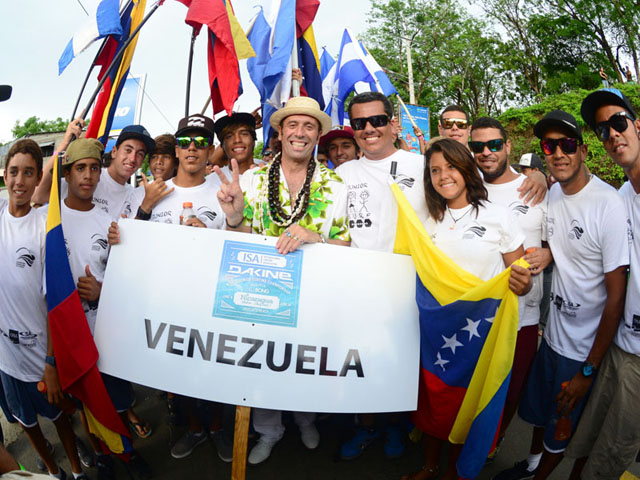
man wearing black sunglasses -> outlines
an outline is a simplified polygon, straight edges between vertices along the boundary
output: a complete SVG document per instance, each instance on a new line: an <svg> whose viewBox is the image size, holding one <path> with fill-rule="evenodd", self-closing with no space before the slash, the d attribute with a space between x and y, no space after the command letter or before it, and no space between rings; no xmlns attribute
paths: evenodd
<svg viewBox="0 0 640 480"><path fill-rule="evenodd" d="M619 89L605 88L592 93L584 99L581 109L582 118L596 133L602 142L608 154L624 171L629 180L618 190L625 204L632 230L630 257L630 269L623 316L613 340L599 369L599 373L572 442L567 449L567 456L577 459L572 474L572 478L592 479L597 478L620 478L624 472L633 462L640 447L640 431L635 427L640 423L639 410L637 406L637 393L640 389L640 211L638 203L640 188L640 123L630 102Z"/></svg>
<svg viewBox="0 0 640 480"><path fill-rule="evenodd" d="M513 468L500 473L495 479L533 478L547 479L563 458L569 439L557 440L555 434L563 416L571 425L570 432L574 432L596 375L623 313L626 272L629 261L629 237L623 201L613 188L589 173L584 163L587 154L580 128L572 115L557 110L549 113L534 126L534 133L540 140L550 172L559 181L549 191L547 224L548 240L555 263L552 285L553 302L543 340L534 362L519 410L520 416L534 427L529 460L517 463ZM540 460L537 469L532 468L531 460Z"/></svg>

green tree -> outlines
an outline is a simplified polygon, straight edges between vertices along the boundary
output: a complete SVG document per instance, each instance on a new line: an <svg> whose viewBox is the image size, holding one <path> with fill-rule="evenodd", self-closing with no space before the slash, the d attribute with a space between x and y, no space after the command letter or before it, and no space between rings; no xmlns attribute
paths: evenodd
<svg viewBox="0 0 640 480"><path fill-rule="evenodd" d="M68 120L64 120L60 117L54 120L41 120L35 116L29 118L22 124L17 120L12 130L13 138L20 138L29 135L46 132L65 132L69 122Z"/></svg>

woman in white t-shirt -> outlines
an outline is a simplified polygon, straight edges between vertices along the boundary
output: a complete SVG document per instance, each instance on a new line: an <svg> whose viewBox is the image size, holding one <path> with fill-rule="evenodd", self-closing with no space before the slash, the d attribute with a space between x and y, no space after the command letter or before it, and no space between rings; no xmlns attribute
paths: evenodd
<svg viewBox="0 0 640 480"><path fill-rule="evenodd" d="M426 202L430 215L425 226L435 245L461 267L483 280L489 280L524 255L523 242L525 237L511 218L506 208L489 203L487 193L470 151L457 142L447 138L434 143L425 154L426 164L424 178ZM439 477L438 466L441 449L449 435L443 436L440 429L432 432L425 431L425 466L417 472L402 479L423 480ZM513 265L509 285L511 290L518 295L525 295L531 288L531 276L527 269ZM456 462L462 446L449 444L448 470L443 479L457 479ZM431 395L425 400L429 405L420 404L418 408L438 409L438 399Z"/></svg>

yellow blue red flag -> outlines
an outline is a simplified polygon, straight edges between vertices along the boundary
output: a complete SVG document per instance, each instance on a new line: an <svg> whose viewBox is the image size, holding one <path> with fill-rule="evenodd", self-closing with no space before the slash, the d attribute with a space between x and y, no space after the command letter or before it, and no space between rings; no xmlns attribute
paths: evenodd
<svg viewBox="0 0 640 480"><path fill-rule="evenodd" d="M395 252L412 255L417 272L416 298L420 313L421 355L421 380L418 409L414 416L415 423L424 432L455 444L464 444L457 465L459 476L466 479L476 478L482 468L498 431L511 374L518 324L518 298L508 288L510 268L485 282L461 268L436 247L401 190L395 183L392 188L399 207ZM519 260L521 265L526 266L526 262Z"/></svg>
<svg viewBox="0 0 640 480"><path fill-rule="evenodd" d="M132 449L130 434L115 409L108 394L97 366L98 354L72 274L68 259L61 220L58 178L58 160L56 155L54 159L54 170L48 210L45 258L45 271L49 325L61 387L65 393L71 394L82 402L89 422L90 431L102 441L104 449L117 454L126 460Z"/></svg>

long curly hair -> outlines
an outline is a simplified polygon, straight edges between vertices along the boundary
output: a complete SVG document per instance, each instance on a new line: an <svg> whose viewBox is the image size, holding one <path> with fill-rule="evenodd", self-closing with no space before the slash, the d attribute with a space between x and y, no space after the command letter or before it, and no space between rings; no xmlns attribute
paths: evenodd
<svg viewBox="0 0 640 480"><path fill-rule="evenodd" d="M458 142L450 139L443 139L433 143L425 153L424 186L426 202L430 215L438 221L442 221L448 202L435 189L431 180L430 164L433 153L440 152L451 166L457 169L462 175L466 185L466 199L473 207L477 216L479 206L488 200L488 194L470 151Z"/></svg>

